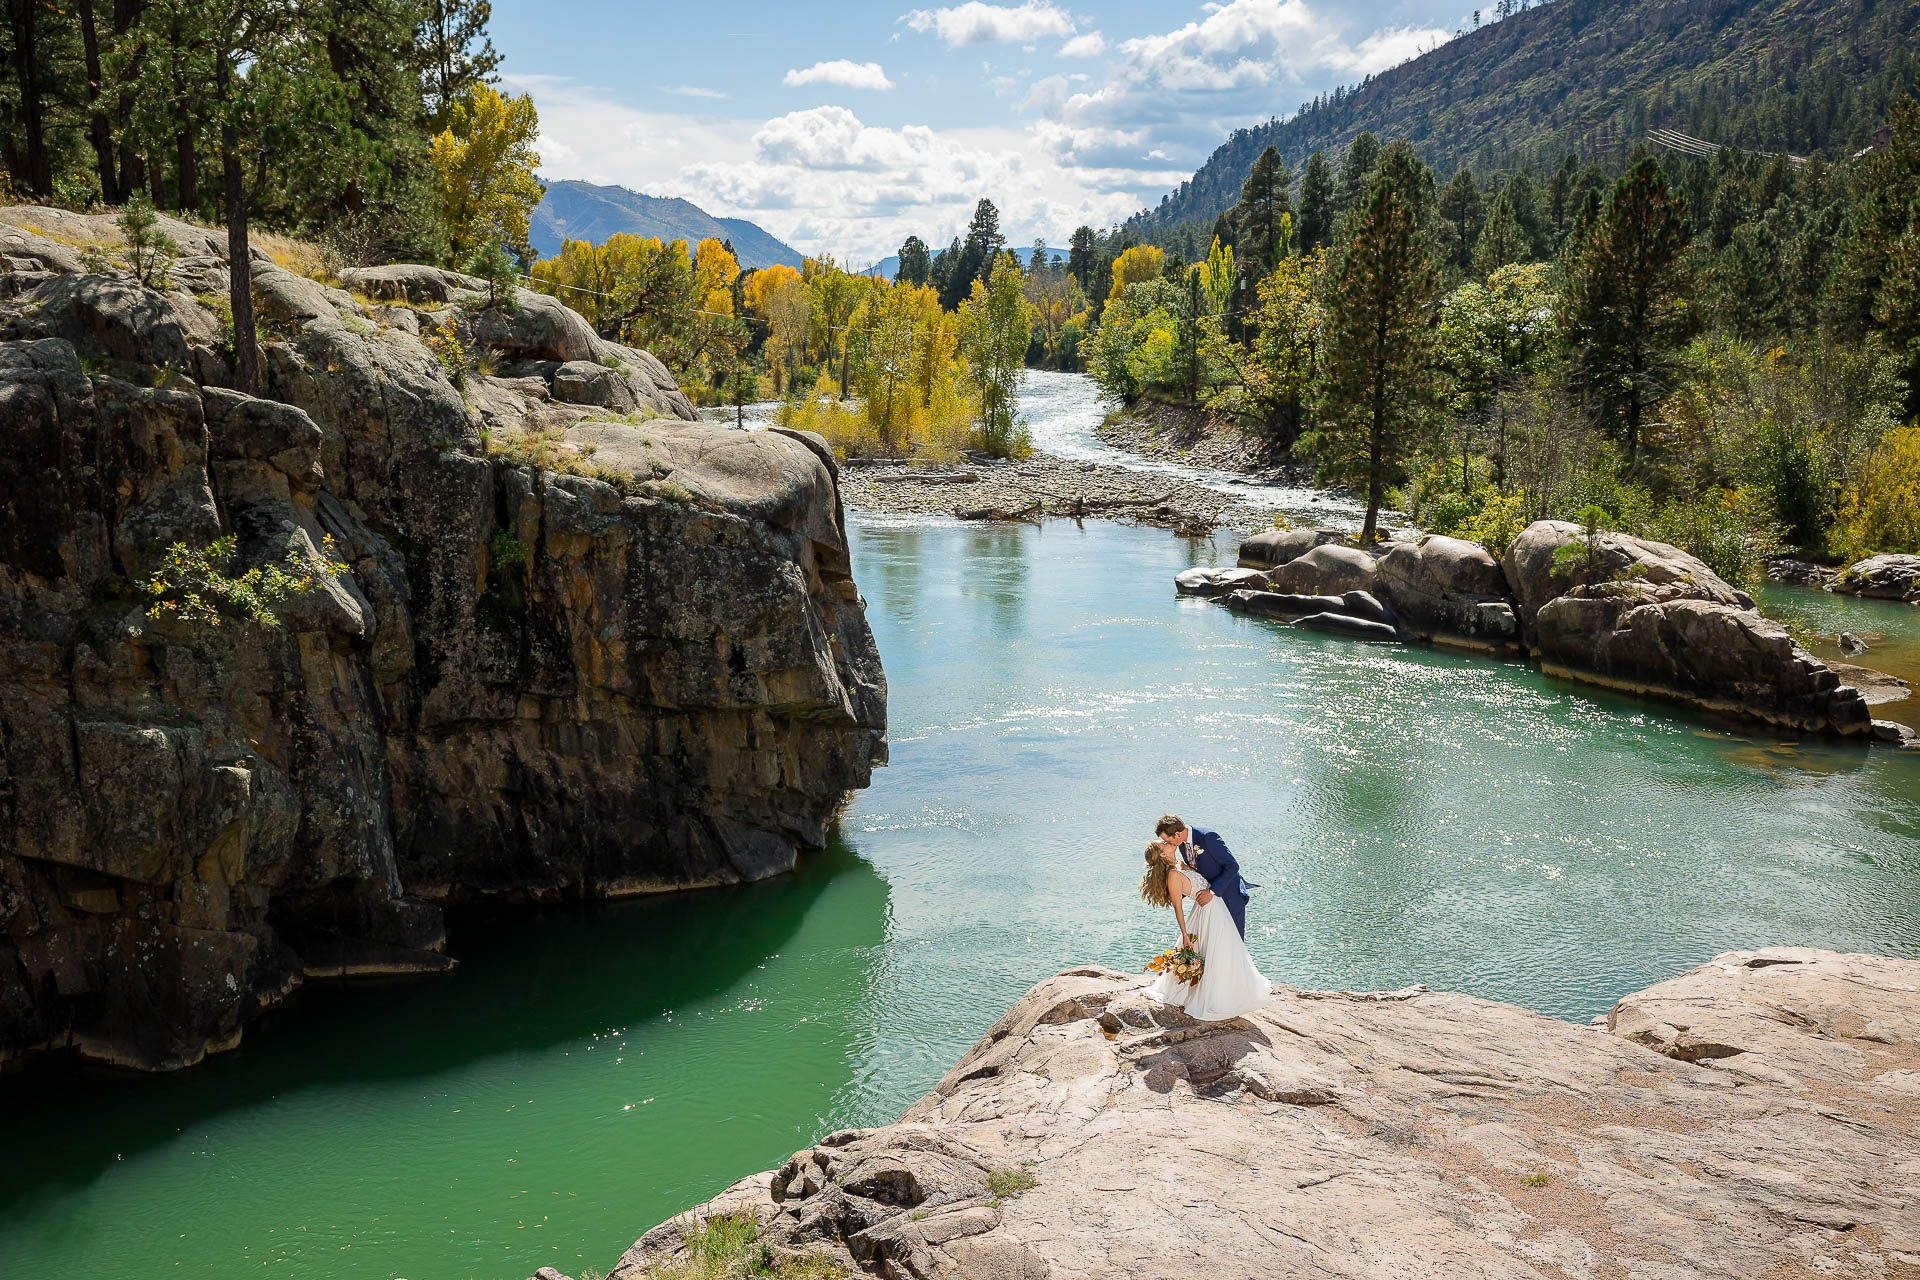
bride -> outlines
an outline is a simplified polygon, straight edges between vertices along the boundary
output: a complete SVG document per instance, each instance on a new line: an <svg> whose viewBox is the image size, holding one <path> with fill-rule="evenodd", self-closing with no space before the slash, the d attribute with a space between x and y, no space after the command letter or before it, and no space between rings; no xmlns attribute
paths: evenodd
<svg viewBox="0 0 1920 1280"><path fill-rule="evenodd" d="M1184 946L1191 945L1204 963L1200 981L1190 984L1179 980L1171 970L1162 973L1146 992L1151 998L1183 1007L1186 1013L1201 1021L1220 1021L1241 1016L1267 1005L1272 995L1271 983L1256 968L1225 902L1215 895L1202 905L1191 902L1198 890L1207 887L1196 871L1181 864L1177 850L1155 841L1145 847L1147 868L1140 885L1141 896L1153 906L1172 907Z"/></svg>

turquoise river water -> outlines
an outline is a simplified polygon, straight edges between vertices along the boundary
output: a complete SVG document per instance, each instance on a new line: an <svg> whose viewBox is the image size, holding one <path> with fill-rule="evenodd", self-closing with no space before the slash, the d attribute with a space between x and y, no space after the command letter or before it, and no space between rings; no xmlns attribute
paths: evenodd
<svg viewBox="0 0 1920 1280"><path fill-rule="evenodd" d="M1267 974L1298 985L1379 988L1425 981L1583 1022L1632 991L1730 948L1779 943L1920 956L1920 753L1785 743L1544 678L1527 667L1298 633L1173 595L1175 571L1231 559L1231 550L1104 522L1005 528L863 519L856 523L855 563L890 679L893 762L853 804L833 846L781 881L624 904L455 920L456 976L425 982L314 986L202 1069L158 1079L63 1069L0 1084L0 1277L520 1280L540 1265L604 1271L643 1229L836 1127L884 1122L925 1090L1021 992L1044 975L1084 960L1136 968L1170 930L1133 892L1152 818L1168 808L1223 830L1256 882L1248 941ZM1896 644L1920 642L1909 616L1804 593L1768 596L1808 628L1873 625Z"/></svg>

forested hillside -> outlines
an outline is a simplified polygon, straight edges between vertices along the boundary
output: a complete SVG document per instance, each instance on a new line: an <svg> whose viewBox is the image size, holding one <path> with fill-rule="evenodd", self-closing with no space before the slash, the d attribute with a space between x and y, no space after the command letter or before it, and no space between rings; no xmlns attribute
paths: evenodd
<svg viewBox="0 0 1920 1280"><path fill-rule="evenodd" d="M749 269L781 264L799 268L803 255L756 224L743 219L716 218L689 201L680 198L648 196L623 187L568 180L551 183L531 218L530 241L535 252L545 257L559 253L564 239L574 239L599 244L615 233L682 241L692 246L707 238L729 241L740 265Z"/></svg>
<svg viewBox="0 0 1920 1280"><path fill-rule="evenodd" d="M1194 238L1202 252L1213 220L1234 203L1255 158L1270 145L1296 170L1316 149L1338 154L1359 131L1406 140L1444 178L1455 169L1551 169L1570 151L1613 170L1652 129L1674 129L1721 146L1837 157L1870 144L1920 49L1920 0L1555 0L1470 31L1420 58L1306 104L1291 117L1233 133L1189 181L1126 224L1138 237L1173 246Z"/></svg>

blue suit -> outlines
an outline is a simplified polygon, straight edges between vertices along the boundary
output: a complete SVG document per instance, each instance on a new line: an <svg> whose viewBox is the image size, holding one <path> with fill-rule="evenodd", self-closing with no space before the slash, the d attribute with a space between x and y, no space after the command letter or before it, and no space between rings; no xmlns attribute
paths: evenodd
<svg viewBox="0 0 1920 1280"><path fill-rule="evenodd" d="M1193 867L1206 881L1213 893L1225 903L1241 935L1245 936L1245 916L1249 890L1259 887L1245 880L1231 851L1217 832L1195 826L1189 826Z"/></svg>

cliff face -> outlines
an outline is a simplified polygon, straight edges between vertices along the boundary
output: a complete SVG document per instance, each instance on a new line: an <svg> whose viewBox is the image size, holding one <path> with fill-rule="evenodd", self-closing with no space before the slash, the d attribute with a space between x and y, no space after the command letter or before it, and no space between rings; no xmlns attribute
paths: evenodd
<svg viewBox="0 0 1920 1280"><path fill-rule="evenodd" d="M184 253L166 293L114 274L85 274L66 240L103 236L98 221L17 208L0 217L0 455L0 1024L0 1064L47 1047L134 1067L172 1069L237 1042L242 1023L312 976L447 969L440 904L475 897L605 896L760 878L790 868L884 755L885 684L850 568L833 460L815 439L700 424L656 360L602 340L553 299L523 293L513 312L487 307L467 279L418 267L357 273L350 293L256 262L267 386L259 399L230 392L213 298L227 283L217 239L174 223ZM281 627L151 620L137 586L171 543L200 547L232 533L242 568L330 547L348 570L278 607ZM457 388L422 335L451 334L498 369Z"/></svg>
<svg viewBox="0 0 1920 1280"><path fill-rule="evenodd" d="M1603 1028L1581 1028L1490 1001L1424 990L1361 994L1277 989L1271 1005L1243 1019L1203 1024L1142 997L1147 978L1094 968L1069 971L1037 985L925 1096L889 1127L831 1134L772 1172L742 1181L693 1216L730 1211L757 1219L775 1253L823 1252L856 1274L943 1280L995 1277L1455 1278L1911 1276L1920 1265L1920 962L1789 948L1733 953L1618 1002ZM646 1233L610 1273L610 1280L636 1280L669 1266L683 1252L683 1216Z"/></svg>

